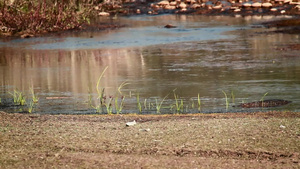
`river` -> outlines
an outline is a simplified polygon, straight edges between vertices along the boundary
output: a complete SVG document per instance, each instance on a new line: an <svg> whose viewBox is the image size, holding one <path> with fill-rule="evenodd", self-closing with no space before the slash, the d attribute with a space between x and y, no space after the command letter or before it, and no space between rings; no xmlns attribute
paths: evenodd
<svg viewBox="0 0 300 169"><path fill-rule="evenodd" d="M0 97L3 104L10 104L12 97L11 93L16 90L26 94L27 106L7 106L2 109L11 112L15 112L27 110L32 96L30 88L34 90L35 95L39 98L39 103L35 104L33 112L52 114L60 113L67 114L82 114L95 113L95 109L89 106L89 98L94 107L98 104L97 82L104 69L108 67L98 87L105 88L106 102L105 110L111 104L112 112L116 111L114 99L118 98L118 105L124 98L123 113L139 113L139 108L144 113L157 113L157 107L162 102L161 113L174 113L177 107L176 102L180 105L182 99L183 105L179 112L234 112L280 110L295 111L300 111L300 61L299 50L281 50L289 45L300 43L300 35L295 34L273 33L269 30L258 25L263 21L267 21L279 18L274 16L249 16L245 17L186 15L159 15L155 16L138 16L111 18L100 18L97 22L111 22L126 26L113 30L70 32L26 39L0 40ZM283 99L293 102L282 107L270 108L245 109L232 106L242 103L262 100L260 99ZM178 27L170 29L163 28L167 24L172 24ZM119 85L126 83L118 92ZM198 106L198 95L201 102ZM140 103L137 102L138 95Z"/></svg>

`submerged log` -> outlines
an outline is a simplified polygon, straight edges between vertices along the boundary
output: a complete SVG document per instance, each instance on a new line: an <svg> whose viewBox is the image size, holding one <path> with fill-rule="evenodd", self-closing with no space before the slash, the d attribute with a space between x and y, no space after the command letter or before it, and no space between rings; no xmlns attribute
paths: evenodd
<svg viewBox="0 0 300 169"><path fill-rule="evenodd" d="M264 107L276 107L285 105L291 103L291 101L284 100L278 99L273 99L269 100L259 101L247 103L243 103L237 106L238 107L247 108Z"/></svg>
<svg viewBox="0 0 300 169"><path fill-rule="evenodd" d="M176 28L178 26L170 25L172 24L168 24L163 27L168 28Z"/></svg>

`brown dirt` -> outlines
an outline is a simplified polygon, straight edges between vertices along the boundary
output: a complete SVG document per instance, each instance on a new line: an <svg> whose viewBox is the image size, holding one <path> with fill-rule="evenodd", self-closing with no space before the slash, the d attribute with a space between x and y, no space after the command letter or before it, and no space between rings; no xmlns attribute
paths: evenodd
<svg viewBox="0 0 300 169"><path fill-rule="evenodd" d="M100 168L231 168L300 168L300 113L294 112L223 113L219 114L162 115L49 115L27 114L12 114L0 112L0 168ZM125 123L134 120L138 121L135 126L126 127Z"/></svg>

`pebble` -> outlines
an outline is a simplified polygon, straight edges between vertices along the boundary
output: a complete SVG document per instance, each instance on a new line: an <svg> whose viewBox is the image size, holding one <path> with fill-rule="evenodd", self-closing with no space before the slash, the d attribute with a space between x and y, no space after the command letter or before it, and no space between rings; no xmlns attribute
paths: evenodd
<svg viewBox="0 0 300 169"><path fill-rule="evenodd" d="M127 122L126 125L126 126L130 127L128 126L132 126L136 125L136 121L135 120L131 122Z"/></svg>

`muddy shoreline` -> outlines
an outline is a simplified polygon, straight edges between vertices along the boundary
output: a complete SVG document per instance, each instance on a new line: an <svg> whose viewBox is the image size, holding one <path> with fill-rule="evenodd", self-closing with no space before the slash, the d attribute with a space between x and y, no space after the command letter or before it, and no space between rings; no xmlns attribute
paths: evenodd
<svg viewBox="0 0 300 169"><path fill-rule="evenodd" d="M300 164L299 148L300 140L299 128L300 124L300 112L265 112L232 114L232 113L215 114L179 115L84 115L49 115L27 114L11 114L0 112L0 121L1 143L0 162L4 168L19 168L25 166L29 168L45 168L49 167L66 168L74 167L78 168L118 168L122 166L126 168L193 168L197 167L210 168L231 168L298 168ZM137 124L126 128L125 123L136 119Z"/></svg>

